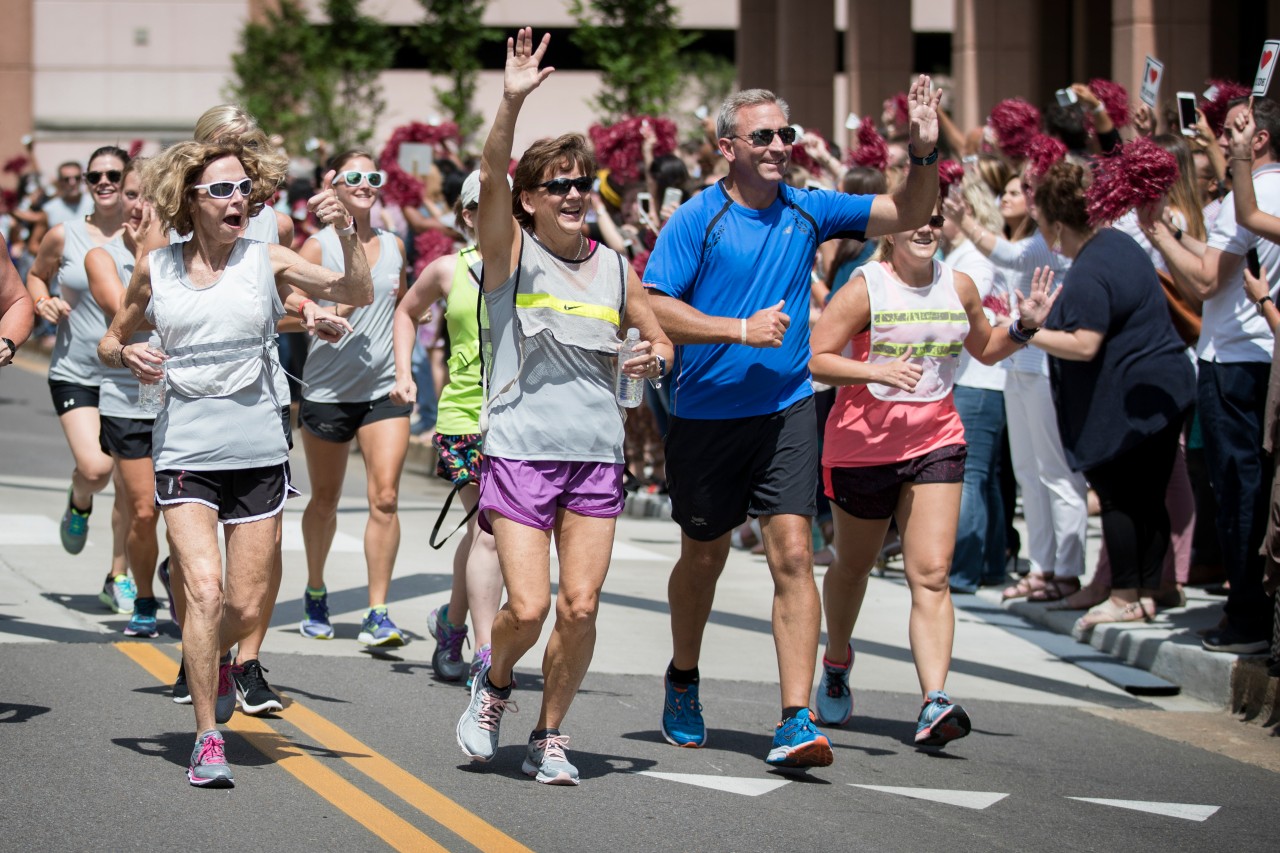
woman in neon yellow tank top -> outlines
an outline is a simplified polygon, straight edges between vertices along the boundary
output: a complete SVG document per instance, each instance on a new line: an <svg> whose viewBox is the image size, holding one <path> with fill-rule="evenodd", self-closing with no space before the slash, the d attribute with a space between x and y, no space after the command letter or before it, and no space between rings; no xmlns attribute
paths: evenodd
<svg viewBox="0 0 1280 853"><path fill-rule="evenodd" d="M453 483L467 512L466 533L457 545L453 562L453 581L449 604L431 612L428 626L438 645L431 660L438 677L454 682L466 675L469 689L472 677L489 658L491 625L501 601L503 587L493 535L480 529L473 510L478 501L481 446L479 419L483 391L480 382L480 350L477 307L480 299L480 248L474 244L458 253L438 258L426 267L397 307L393 322L393 348L396 365L396 384L391 394L396 402L411 403L418 397L410 363L417 324L428 317L431 304L446 299L445 317L451 348L448 364L449 382L441 392L433 438L438 457L437 475ZM456 225L467 236L472 238L479 197L479 171L467 177L455 207ZM462 657L462 646L467 637L466 615L470 609L475 630L475 654L470 664Z"/></svg>

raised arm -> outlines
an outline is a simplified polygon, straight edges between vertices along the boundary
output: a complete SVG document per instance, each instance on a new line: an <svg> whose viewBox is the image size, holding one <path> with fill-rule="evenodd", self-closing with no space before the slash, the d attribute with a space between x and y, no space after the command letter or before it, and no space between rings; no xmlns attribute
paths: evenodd
<svg viewBox="0 0 1280 853"><path fill-rule="evenodd" d="M1253 142L1256 128L1250 110L1242 110L1228 129L1232 163L1241 163L1245 166L1233 172L1232 192L1237 223L1264 238L1276 242L1280 242L1280 218L1261 211L1257 203L1253 175Z"/></svg>
<svg viewBox="0 0 1280 853"><path fill-rule="evenodd" d="M314 263L308 262L292 249L273 244L268 247L274 274L278 284L296 288L311 296L349 305L362 306L373 302L373 289L368 262L350 216L333 191L332 184L335 173L331 170L326 177L323 190L311 199L308 205L322 224L335 226L343 252L344 272L336 272Z"/></svg>
<svg viewBox="0 0 1280 853"><path fill-rule="evenodd" d="M928 165L912 165L907 171L907 177L892 194L876 196L872 204L867 232L868 236L877 236L905 231L920 227L929 219L937 202L939 190L936 156L939 130L937 109L941 98L941 90L934 90L929 77L921 75L907 93L910 118L910 136L909 151L913 156L925 158L933 157L934 162Z"/></svg>
<svg viewBox="0 0 1280 853"><path fill-rule="evenodd" d="M1053 288L1053 271L1047 267L1041 267L1033 275L1029 295L1018 297L1018 316L1013 325L1002 324L992 328L983 312L977 289L970 278L959 272L955 274L957 290L969 316L970 331L965 341L966 350L976 359L984 364L991 365L1009 356L1026 345L1028 335L1034 335L1031 341L1040 341L1042 336L1062 335L1067 333L1044 330L1042 326L1062 288ZM1056 356L1060 353L1044 348Z"/></svg>
<svg viewBox="0 0 1280 853"><path fill-rule="evenodd" d="M486 248L484 286L485 291L494 289L509 279L518 259L520 234L512 213L511 189L506 179L514 142L516 120L525 98L553 73L554 67L539 68L550 41L550 34L545 34L534 50L531 27L524 27L512 39L508 37L503 96L484 146L480 170L481 187L478 214L478 242Z"/></svg>

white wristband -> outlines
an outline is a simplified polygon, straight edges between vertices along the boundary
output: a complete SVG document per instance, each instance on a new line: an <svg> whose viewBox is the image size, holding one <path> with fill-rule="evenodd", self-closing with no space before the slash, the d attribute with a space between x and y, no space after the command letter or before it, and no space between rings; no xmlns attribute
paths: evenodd
<svg viewBox="0 0 1280 853"><path fill-rule="evenodd" d="M740 338L741 343L745 345L747 342L747 320L745 319L741 319Z"/></svg>
<svg viewBox="0 0 1280 853"><path fill-rule="evenodd" d="M346 237L355 234L356 230L354 220L352 217L346 226L340 227L335 226L335 233L340 237Z"/></svg>

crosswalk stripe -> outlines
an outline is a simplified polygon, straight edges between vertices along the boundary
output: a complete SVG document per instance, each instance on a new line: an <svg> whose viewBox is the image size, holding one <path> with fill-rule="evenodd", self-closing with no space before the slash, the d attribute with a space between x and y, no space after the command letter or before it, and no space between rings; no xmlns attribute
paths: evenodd
<svg viewBox="0 0 1280 853"><path fill-rule="evenodd" d="M417 810L480 849L531 853L530 849L498 830L293 698L279 716L373 780ZM237 713L229 727L246 738L251 745L396 849L444 851L442 846L312 757L280 748L280 735L263 720ZM116 642L115 647L163 683L172 683L178 666L158 648L144 643Z"/></svg>
<svg viewBox="0 0 1280 853"><path fill-rule="evenodd" d="M1069 799L1171 817L1199 822L1203 822L1220 810L1220 806L1210 805L1145 801L1076 797L1070 797Z"/></svg>

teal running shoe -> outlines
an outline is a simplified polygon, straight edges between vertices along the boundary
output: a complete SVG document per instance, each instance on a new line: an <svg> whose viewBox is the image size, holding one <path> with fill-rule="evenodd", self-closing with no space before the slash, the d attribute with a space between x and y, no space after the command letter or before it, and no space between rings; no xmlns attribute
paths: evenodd
<svg viewBox="0 0 1280 853"><path fill-rule="evenodd" d="M930 691L920 713L914 740L917 746L943 746L951 741L967 736L971 730L971 720L962 707L952 702L944 691Z"/></svg>
<svg viewBox="0 0 1280 853"><path fill-rule="evenodd" d="M99 600L115 613L125 614L133 612L136 598L136 588L133 581L127 575L121 574L106 579L99 595Z"/></svg>
<svg viewBox="0 0 1280 853"><path fill-rule="evenodd" d="M67 507L61 520L60 527L60 534L61 544L68 553L75 555L80 553L86 544L89 525L89 517L92 511L92 504L88 510L81 510L75 507L72 501L72 490L69 489Z"/></svg>
<svg viewBox="0 0 1280 853"><path fill-rule="evenodd" d="M661 726L663 737L670 743L680 747L699 748L705 745L707 738L707 733L702 714L703 708L698 699L699 691L698 684L677 684L664 677L665 699Z"/></svg>
<svg viewBox="0 0 1280 853"><path fill-rule="evenodd" d="M123 632L127 636L135 637L154 638L158 636L158 625L157 621L158 601L153 597L139 597L135 599L133 613Z"/></svg>
<svg viewBox="0 0 1280 853"><path fill-rule="evenodd" d="M794 717L777 724L774 735L772 748L765 760L771 765L790 767L824 767L833 764L833 755L829 739L812 724L809 709L804 708Z"/></svg>

